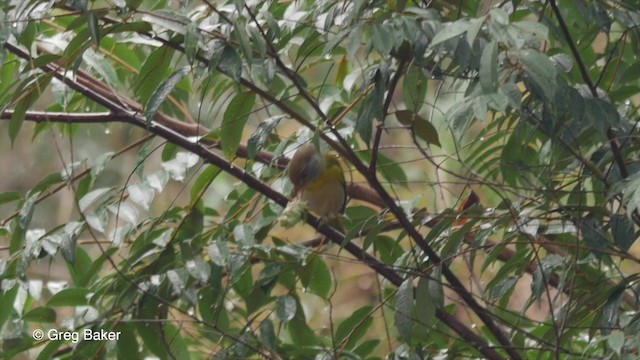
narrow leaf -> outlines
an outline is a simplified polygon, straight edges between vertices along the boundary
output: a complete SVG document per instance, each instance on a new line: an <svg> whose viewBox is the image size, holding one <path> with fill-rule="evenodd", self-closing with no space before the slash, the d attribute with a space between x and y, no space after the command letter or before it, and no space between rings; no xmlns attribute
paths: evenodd
<svg viewBox="0 0 640 360"><path fill-rule="evenodd" d="M185 53L187 57L189 64L193 64L195 60L198 50L198 45L200 38L200 33L198 28L195 24L191 23L187 27L185 36L184 41L184 45Z"/></svg>
<svg viewBox="0 0 640 360"><path fill-rule="evenodd" d="M394 312L395 324L398 331L403 342L410 343L412 330L413 298L413 290L412 279L410 278L405 280L398 289L395 298L395 305Z"/></svg>
<svg viewBox="0 0 640 360"><path fill-rule="evenodd" d="M629 218L623 215L613 215L610 222L611 229L615 243L622 249L627 252L631 246L635 241L636 237L635 236L634 227L632 223Z"/></svg>
<svg viewBox="0 0 640 360"><path fill-rule="evenodd" d="M365 306L357 310L340 324L335 332L334 339L335 343L343 346L348 349L354 348L356 343L366 334L373 322L373 317L371 316L372 306Z"/></svg>
<svg viewBox="0 0 640 360"><path fill-rule="evenodd" d="M98 17L95 11L88 11L87 13L88 27L92 40L92 41L96 47L99 47L100 39L100 31L98 21Z"/></svg>
<svg viewBox="0 0 640 360"><path fill-rule="evenodd" d="M254 159L258 152L263 149L269 137L272 133L275 128L283 117L282 115L277 115L261 122L256 130L250 137L247 143L248 156L250 159Z"/></svg>
<svg viewBox="0 0 640 360"><path fill-rule="evenodd" d="M54 323L56 320L56 314L55 310L49 307L38 307L31 310L22 316L22 320L41 323Z"/></svg>
<svg viewBox="0 0 640 360"><path fill-rule="evenodd" d="M218 70L226 75L230 77L235 81L239 81L241 77L242 73L242 60L238 54L232 46L226 45L222 51L218 63Z"/></svg>
<svg viewBox="0 0 640 360"><path fill-rule="evenodd" d="M47 303L47 306L53 307L72 306L80 306L89 304L88 297L91 293L88 289L82 288L69 288L61 291L52 296Z"/></svg>
<svg viewBox="0 0 640 360"><path fill-rule="evenodd" d="M297 309L297 305L295 299L291 296L284 296L276 299L276 313L278 317L283 321L281 322L287 323L293 319L296 313Z"/></svg>
<svg viewBox="0 0 640 360"><path fill-rule="evenodd" d="M0 193L0 204L2 204L21 200L21 196L19 192L12 191L10 192Z"/></svg>
<svg viewBox="0 0 640 360"><path fill-rule="evenodd" d="M525 70L525 82L534 95L543 100L553 99L556 91L557 83L556 79L557 71L555 67L548 57L538 51L530 50L523 50L518 55L524 66Z"/></svg>
<svg viewBox="0 0 640 360"><path fill-rule="evenodd" d="M432 326L435 322L436 306L430 293L429 284L433 280L423 277L418 280L418 285L416 289L416 316L421 326Z"/></svg>
<svg viewBox="0 0 640 360"><path fill-rule="evenodd" d="M480 67L479 71L480 83L484 93L492 93L496 91L498 86L498 47L496 41L491 41L484 49L480 61Z"/></svg>
<svg viewBox="0 0 640 360"><path fill-rule="evenodd" d="M139 96L141 102L146 103L157 88L166 75L167 69L170 65L174 50L166 46L154 51L149 55L144 63L136 80L134 88L135 93Z"/></svg>
<svg viewBox="0 0 640 360"><path fill-rule="evenodd" d="M159 108L164 101L171 93L180 81L189 73L190 69L189 67L184 67L177 70L170 75L169 78L158 87L151 96L145 110L145 117L148 125L150 124Z"/></svg>
<svg viewBox="0 0 640 360"><path fill-rule="evenodd" d="M224 114L222 123L221 134L221 148L226 157L230 159L230 158L234 157L239 146L244 128L251 113L255 100L255 93L251 92L241 92L234 97L229 104Z"/></svg>
<svg viewBox="0 0 640 360"><path fill-rule="evenodd" d="M260 338L263 344L269 349L275 349L277 343L277 339L273 322L268 319L265 320L260 323Z"/></svg>
<svg viewBox="0 0 640 360"><path fill-rule="evenodd" d="M471 25L467 19L455 21L446 25L435 35L430 43L431 47L453 38L460 35L464 33L469 29Z"/></svg>
<svg viewBox="0 0 640 360"><path fill-rule="evenodd" d="M121 334L116 344L117 348L117 354L119 359L140 359L141 357L139 353L140 346L137 341L137 338L135 332L135 327L131 324L124 322L120 322L115 330Z"/></svg>

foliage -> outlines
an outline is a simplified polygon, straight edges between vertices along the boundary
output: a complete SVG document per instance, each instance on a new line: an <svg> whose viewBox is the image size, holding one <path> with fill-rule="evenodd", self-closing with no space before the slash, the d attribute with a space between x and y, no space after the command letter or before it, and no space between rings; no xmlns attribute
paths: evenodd
<svg viewBox="0 0 640 360"><path fill-rule="evenodd" d="M38 143L45 143L50 161L21 159L21 166L58 167L43 175L33 170L14 187L0 182L0 328L2 357L11 358L29 352L41 358L332 358L502 358L519 359L634 358L639 350L637 235L640 203L637 128L640 93L640 9L631 1L463 1L214 1L209 0L9 1L2 2L0 90L3 177L20 169L10 161ZM310 214L295 214L309 225L284 229L281 220L291 225L286 206L291 187L282 177L288 157L309 139L327 145L342 158L352 200L343 219L344 234ZM50 329L70 333L119 332L119 339L53 338ZM353 276L367 266L373 284L358 292ZM64 192L73 209L55 214L49 206ZM347 305L354 293L367 301ZM60 268L44 276L36 269ZM44 328L44 339L32 335ZM88 143L99 151L85 152Z"/></svg>

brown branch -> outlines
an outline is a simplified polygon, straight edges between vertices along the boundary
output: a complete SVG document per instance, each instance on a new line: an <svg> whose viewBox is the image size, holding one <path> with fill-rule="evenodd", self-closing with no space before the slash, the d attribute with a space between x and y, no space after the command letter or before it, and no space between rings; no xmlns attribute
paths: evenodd
<svg viewBox="0 0 640 360"><path fill-rule="evenodd" d="M48 122L55 123L66 123L70 124L77 123L105 123L122 122L126 119L116 116L109 112L83 113L54 112L36 111L28 111L25 115L25 120L26 120L38 123ZM0 119L6 120L10 120L14 113L14 109L8 109L1 113L0 114Z"/></svg>

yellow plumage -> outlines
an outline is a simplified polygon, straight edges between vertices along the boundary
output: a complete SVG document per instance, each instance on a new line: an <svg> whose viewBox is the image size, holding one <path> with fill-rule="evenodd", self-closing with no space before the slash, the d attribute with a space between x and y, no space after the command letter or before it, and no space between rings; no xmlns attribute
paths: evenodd
<svg viewBox="0 0 640 360"><path fill-rule="evenodd" d="M340 164L336 157L329 155L321 155L314 145L310 144L303 147L298 150L291 160L288 166L288 175L290 180L294 186L294 192L293 196L299 196L302 202L306 202L310 211L318 216L329 219L336 218L338 214L342 213L346 204L346 187L344 174Z"/></svg>

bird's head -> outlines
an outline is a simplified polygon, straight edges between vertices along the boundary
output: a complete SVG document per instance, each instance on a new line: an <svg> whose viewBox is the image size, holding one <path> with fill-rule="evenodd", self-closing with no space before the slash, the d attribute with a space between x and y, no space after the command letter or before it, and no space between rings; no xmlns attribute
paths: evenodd
<svg viewBox="0 0 640 360"><path fill-rule="evenodd" d="M291 182L294 186L294 196L301 190L320 176L324 165L324 159L318 150L312 143L299 149L294 155L290 161L288 167L288 176Z"/></svg>

